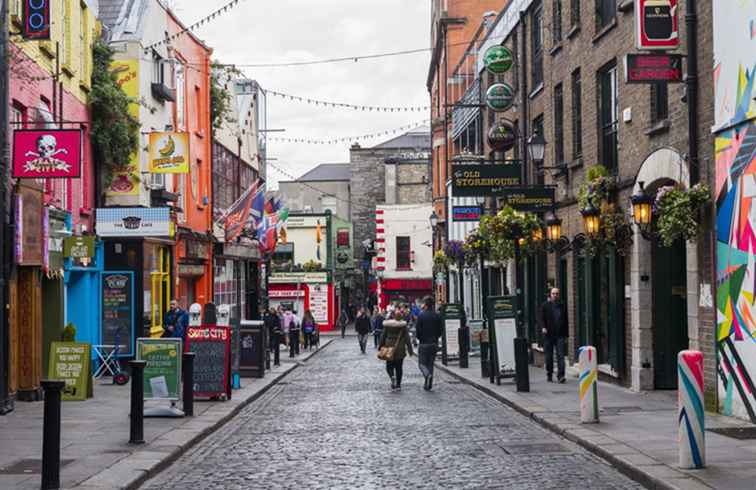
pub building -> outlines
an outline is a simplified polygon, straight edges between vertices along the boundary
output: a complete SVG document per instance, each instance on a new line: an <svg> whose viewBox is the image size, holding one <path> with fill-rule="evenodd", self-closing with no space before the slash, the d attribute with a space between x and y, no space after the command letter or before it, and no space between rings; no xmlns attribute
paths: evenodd
<svg viewBox="0 0 756 490"><path fill-rule="evenodd" d="M337 316L335 291L331 272L273 272L268 279L268 295L270 307L276 308L280 305L285 309L291 309L297 312L297 316L301 319L306 310L310 310L321 331L329 331L335 329Z"/></svg>

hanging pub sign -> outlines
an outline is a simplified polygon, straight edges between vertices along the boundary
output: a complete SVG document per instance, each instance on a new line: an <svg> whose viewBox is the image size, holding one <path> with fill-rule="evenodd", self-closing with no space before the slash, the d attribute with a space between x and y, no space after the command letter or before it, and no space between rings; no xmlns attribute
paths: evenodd
<svg viewBox="0 0 756 490"><path fill-rule="evenodd" d="M509 163L504 165L476 164L452 164L452 192L455 197L467 197L490 196L501 193L504 188L521 185L521 163Z"/></svg>
<svg viewBox="0 0 756 490"><path fill-rule="evenodd" d="M475 222L480 221L481 213L481 208L477 206L453 206L452 211L452 220L455 222Z"/></svg>
<svg viewBox="0 0 756 490"><path fill-rule="evenodd" d="M168 173L185 174L189 172L189 138L188 133L182 132L152 132L149 136L149 167L151 173Z"/></svg>
<svg viewBox="0 0 756 490"><path fill-rule="evenodd" d="M682 60L682 55L676 54L627 54L625 58L625 77L626 83L681 83L683 79Z"/></svg>
<svg viewBox="0 0 756 490"><path fill-rule="evenodd" d="M502 205L509 206L518 211L527 212L544 212L552 209L555 204L555 187L536 186L536 187L505 188L499 197L504 201Z"/></svg>
<svg viewBox="0 0 756 490"><path fill-rule="evenodd" d="M23 23L22 36L24 39L45 40L50 40L50 4L51 0L23 0Z"/></svg>
<svg viewBox="0 0 756 490"><path fill-rule="evenodd" d="M486 93L486 103L487 107L496 112L502 112L511 108L514 102L514 90L509 84L501 82L503 83L495 83L489 87Z"/></svg>
<svg viewBox="0 0 756 490"><path fill-rule="evenodd" d="M516 129L514 123L507 119L503 119L494 123L489 130L487 137L488 143L492 150L497 151L508 151L513 148L516 142Z"/></svg>
<svg viewBox="0 0 756 490"><path fill-rule="evenodd" d="M497 46L493 46L487 49L484 55L484 63L487 70L493 74L503 74L510 70L513 64L513 55L510 49L504 46L499 45Z"/></svg>
<svg viewBox="0 0 756 490"><path fill-rule="evenodd" d="M81 158L81 130L14 130L13 137L13 177L34 179L45 178L80 178Z"/></svg>
<svg viewBox="0 0 756 490"><path fill-rule="evenodd" d="M647 50L673 50L679 46L679 27L677 11L678 7L678 0L635 0L636 34L636 45L638 49Z"/></svg>

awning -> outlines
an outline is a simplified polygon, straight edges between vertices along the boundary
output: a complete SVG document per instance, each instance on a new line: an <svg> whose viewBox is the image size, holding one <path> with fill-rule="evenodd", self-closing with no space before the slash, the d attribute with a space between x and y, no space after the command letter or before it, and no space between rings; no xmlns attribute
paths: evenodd
<svg viewBox="0 0 756 490"><path fill-rule="evenodd" d="M457 107L453 109L452 118L452 139L456 139L479 115L481 111L479 107ZM461 99L456 103L464 105L472 105L476 106L480 104L480 79L476 77L476 80L470 85Z"/></svg>

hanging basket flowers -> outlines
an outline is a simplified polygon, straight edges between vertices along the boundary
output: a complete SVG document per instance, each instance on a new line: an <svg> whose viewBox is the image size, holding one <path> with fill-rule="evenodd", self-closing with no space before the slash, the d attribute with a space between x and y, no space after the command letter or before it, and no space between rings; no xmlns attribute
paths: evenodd
<svg viewBox="0 0 756 490"><path fill-rule="evenodd" d="M481 257L484 258L489 254L490 246L487 238L482 235L478 229L468 235L464 243L464 246L466 262L471 265L477 262Z"/></svg>
<svg viewBox="0 0 756 490"><path fill-rule="evenodd" d="M446 271L451 264L451 260L445 253L443 250L437 250L433 258L433 268L434 272Z"/></svg>
<svg viewBox="0 0 756 490"><path fill-rule="evenodd" d="M677 239L683 239L689 241L695 240L699 233L699 218L701 209L710 202L710 193L707 186L699 183L688 189L678 186L666 186L658 189L653 208L653 214L656 219L656 228L661 244L666 247L671 247Z"/></svg>
<svg viewBox="0 0 756 490"><path fill-rule="evenodd" d="M465 255L464 242L457 240L450 240L446 245L444 252L450 261L452 263L456 264L460 266L465 263Z"/></svg>
<svg viewBox="0 0 756 490"><path fill-rule="evenodd" d="M578 202L580 210L591 204L597 208L601 208L602 204L609 201L611 194L615 189L616 185L615 180L609 174L608 170L602 165L594 165L587 170L585 180L581 185L578 192Z"/></svg>

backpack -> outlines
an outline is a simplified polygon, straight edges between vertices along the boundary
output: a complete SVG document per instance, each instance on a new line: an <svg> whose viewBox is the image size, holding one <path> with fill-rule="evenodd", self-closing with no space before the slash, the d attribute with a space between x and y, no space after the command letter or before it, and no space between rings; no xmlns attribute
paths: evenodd
<svg viewBox="0 0 756 490"><path fill-rule="evenodd" d="M309 322L303 323L303 329L304 333L312 333L315 329L314 324L308 321Z"/></svg>

